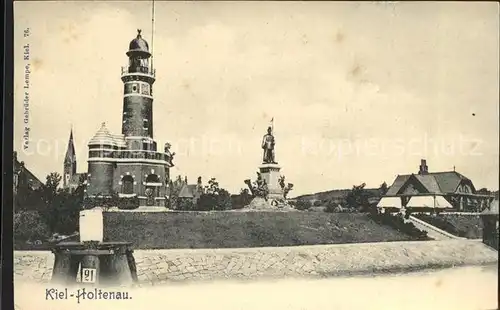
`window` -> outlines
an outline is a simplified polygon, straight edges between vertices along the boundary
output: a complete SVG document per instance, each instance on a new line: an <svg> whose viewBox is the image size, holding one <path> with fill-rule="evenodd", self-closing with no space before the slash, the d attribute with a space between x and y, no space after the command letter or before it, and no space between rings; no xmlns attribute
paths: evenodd
<svg viewBox="0 0 500 310"><path fill-rule="evenodd" d="M125 194L133 194L134 186L134 181L132 176L128 175L127 175L122 178L122 193Z"/></svg>
<svg viewBox="0 0 500 310"><path fill-rule="evenodd" d="M158 176L159 175L151 174L147 176L146 180L147 188L150 189L149 194L152 197L158 197L160 193L159 188L159 184L161 184L161 182Z"/></svg>
<svg viewBox="0 0 500 310"><path fill-rule="evenodd" d="M148 175L146 179L146 183L159 183L160 181L159 177L158 176L154 174L149 174L151 175Z"/></svg>
<svg viewBox="0 0 500 310"><path fill-rule="evenodd" d="M129 58L129 63L130 67L135 67L139 66L141 62L140 59L139 59L135 57L131 57L133 58Z"/></svg>
<svg viewBox="0 0 500 310"><path fill-rule="evenodd" d="M149 95L149 84L142 84L141 90L141 94L145 95Z"/></svg>

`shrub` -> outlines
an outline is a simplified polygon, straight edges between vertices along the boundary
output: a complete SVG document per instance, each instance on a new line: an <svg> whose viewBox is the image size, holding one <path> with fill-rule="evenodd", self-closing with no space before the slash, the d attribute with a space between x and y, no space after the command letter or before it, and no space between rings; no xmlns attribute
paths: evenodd
<svg viewBox="0 0 500 310"><path fill-rule="evenodd" d="M231 204L233 209L241 209L250 204L250 203L253 198L248 189L242 189L238 195L231 195Z"/></svg>
<svg viewBox="0 0 500 310"><path fill-rule="evenodd" d="M325 212L330 213L338 213L346 211L337 203L332 201L331 201L326 204Z"/></svg>
<svg viewBox="0 0 500 310"><path fill-rule="evenodd" d="M343 205L344 205L349 209L362 209L362 210L368 206L369 205L368 200L369 196L369 192L365 189L365 183L362 184L358 186L353 186L352 190L351 191L347 193L346 198L345 196L344 201Z"/></svg>
<svg viewBox="0 0 500 310"><path fill-rule="evenodd" d="M370 217L377 223L389 226L411 237L415 240L427 240L431 239L427 236L427 231L418 230L413 223L407 222L405 223L403 219L399 216L395 216L387 213L383 214L378 214L370 213Z"/></svg>
<svg viewBox="0 0 500 310"><path fill-rule="evenodd" d="M311 202L308 200L300 200L300 199L296 201L294 205L297 210L307 210L311 208L312 206Z"/></svg>
<svg viewBox="0 0 500 310"><path fill-rule="evenodd" d="M320 200L316 200L315 202L314 200L313 206L318 207L322 206L323 204Z"/></svg>
<svg viewBox="0 0 500 310"><path fill-rule="evenodd" d="M42 217L52 233L70 234L77 230L78 230L79 214L81 207L81 200L79 196L62 191L51 197L46 209L41 212Z"/></svg>
<svg viewBox="0 0 500 310"><path fill-rule="evenodd" d="M14 239L16 244L23 243L29 241L42 240L46 240L50 235L49 227L47 225L44 221L41 215L36 211L19 211L14 213Z"/></svg>
<svg viewBox="0 0 500 310"><path fill-rule="evenodd" d="M119 197L118 195L114 195L109 197L85 198L83 202L84 209L91 209L96 207L100 207L104 209L114 207L121 209L134 209L138 208L140 204L140 200L137 196L131 197Z"/></svg>
<svg viewBox="0 0 500 310"><path fill-rule="evenodd" d="M186 211L192 211L194 210L196 205L195 204L192 198L183 198L181 197L176 199L178 200L176 201L177 205L177 210Z"/></svg>
<svg viewBox="0 0 500 310"><path fill-rule="evenodd" d="M198 211L202 211L219 210L217 211L226 210L230 210L232 207L230 194L226 190L220 189L219 192L215 193L202 194L198 200L194 210Z"/></svg>

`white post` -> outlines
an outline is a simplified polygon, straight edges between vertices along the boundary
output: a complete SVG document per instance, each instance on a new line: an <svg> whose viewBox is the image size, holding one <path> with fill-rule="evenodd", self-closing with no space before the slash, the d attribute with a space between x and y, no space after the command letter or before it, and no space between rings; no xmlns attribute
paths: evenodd
<svg viewBox="0 0 500 310"><path fill-rule="evenodd" d="M95 208L93 209L80 211L79 229L80 233L80 242L90 241L94 241L103 242L103 216L101 208Z"/></svg>

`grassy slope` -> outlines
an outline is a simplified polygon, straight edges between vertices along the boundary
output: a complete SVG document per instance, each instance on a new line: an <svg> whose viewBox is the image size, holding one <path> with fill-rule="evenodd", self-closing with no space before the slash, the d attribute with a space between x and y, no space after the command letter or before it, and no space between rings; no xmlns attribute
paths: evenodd
<svg viewBox="0 0 500 310"><path fill-rule="evenodd" d="M452 225L453 229L448 229L439 225L431 220L427 220L427 218L422 216L416 215L420 219L425 221L456 236L463 237L470 239L482 239L482 221L480 216L476 215L454 214L447 214L443 213L438 215L438 219L443 220L447 222Z"/></svg>
<svg viewBox="0 0 500 310"><path fill-rule="evenodd" d="M141 249L184 248L233 248L327 244L353 243L410 240L409 237L388 227L378 225L364 214L334 214L310 212L250 212L246 213L224 212L214 212L210 213L194 212L142 213L117 213L104 213L104 237L106 241L128 241L133 242L135 247Z"/></svg>
<svg viewBox="0 0 500 310"><path fill-rule="evenodd" d="M466 238L473 239L482 239L482 221L480 217L475 215L468 215L444 214L440 215L449 222L453 224L458 230L464 231Z"/></svg>

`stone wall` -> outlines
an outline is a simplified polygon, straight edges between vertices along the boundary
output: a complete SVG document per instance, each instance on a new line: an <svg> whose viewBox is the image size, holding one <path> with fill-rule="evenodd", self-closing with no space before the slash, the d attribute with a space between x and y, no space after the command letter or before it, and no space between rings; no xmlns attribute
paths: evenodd
<svg viewBox="0 0 500 310"><path fill-rule="evenodd" d="M279 278L284 277L322 277L380 272L392 272L455 266L492 264L498 261L497 252L477 241L450 240L449 241L399 242L360 244L328 245L237 249L138 250L133 253L136 260L139 280L142 284L158 284L173 281L235 279ZM25 280L43 282L50 280L53 263L53 254L49 252L41 252L16 251L14 255L15 273L15 280Z"/></svg>

